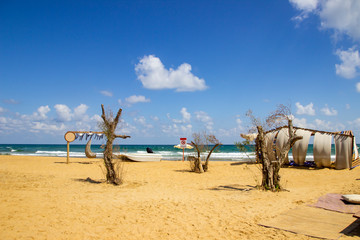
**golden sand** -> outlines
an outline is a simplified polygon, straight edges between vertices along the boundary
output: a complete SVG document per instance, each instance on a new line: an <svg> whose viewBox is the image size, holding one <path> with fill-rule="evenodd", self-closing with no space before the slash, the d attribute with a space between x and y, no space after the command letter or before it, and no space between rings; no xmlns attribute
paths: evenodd
<svg viewBox="0 0 360 240"><path fill-rule="evenodd" d="M209 172L203 174L189 173L189 163L179 161L166 161L150 163L125 163L125 183L121 186L114 186L104 183L104 176L100 167L101 159L92 160L72 158L68 166L65 158L17 156L0 156L0 239L214 239L313 239L307 236L259 226L260 219L269 219L297 206L315 202L321 196L327 193L339 193L343 194L360 193L360 167L353 170L311 169L287 168L281 169L282 183L288 191L276 193L260 191L254 188L261 179L259 166L224 162L210 162ZM345 236L340 239L354 239L358 237Z"/></svg>

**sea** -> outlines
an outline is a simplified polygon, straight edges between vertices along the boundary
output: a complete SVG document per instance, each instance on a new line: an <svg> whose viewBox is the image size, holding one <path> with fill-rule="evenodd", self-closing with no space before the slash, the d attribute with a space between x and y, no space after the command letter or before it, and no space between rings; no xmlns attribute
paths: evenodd
<svg viewBox="0 0 360 240"><path fill-rule="evenodd" d="M67 157L67 144L0 144L0 155L34 156ZM162 160L178 161L183 159L183 153L182 149L178 149L171 145L114 145L114 153L124 153L122 154L130 153L146 153L146 148L151 148L155 154L162 154ZM250 146L246 152L240 152L236 145L221 145L216 151L212 153L210 160L219 161L232 161L251 162L255 160L254 146ZM85 153L85 145L75 144L70 144L70 152L69 150L70 157L77 158L86 158ZM91 151L97 154L97 157L102 158L103 146L95 144L91 146ZM313 161L313 145L309 143L306 160L309 161ZM194 149L185 149L184 154L185 158L190 155L194 155ZM331 157L335 160L335 146L333 143ZM289 157L291 161L292 158L292 154L290 150Z"/></svg>

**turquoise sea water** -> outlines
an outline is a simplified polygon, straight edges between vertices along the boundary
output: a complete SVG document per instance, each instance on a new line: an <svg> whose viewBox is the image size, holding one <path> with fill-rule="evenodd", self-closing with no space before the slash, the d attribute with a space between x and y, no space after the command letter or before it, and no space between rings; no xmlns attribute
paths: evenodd
<svg viewBox="0 0 360 240"><path fill-rule="evenodd" d="M66 144L4 144L0 144L0 155L17 155L40 156L45 156L66 157L67 153L66 148ZM161 154L163 160L181 160L183 155L182 149L174 148L174 145L124 145L118 146L114 145L114 152L127 153L146 153L146 148L148 147L152 149L154 153ZM246 155L238 151L235 145L222 145L220 149L212 154L212 160L231 160L235 161L244 159ZM70 157L85 157L85 145L74 144L70 144ZM100 145L93 144L95 145L91 145L91 151L98 154L101 157L103 150ZM185 149L185 156L194 153L194 150Z"/></svg>
<svg viewBox="0 0 360 240"><path fill-rule="evenodd" d="M39 156L45 156L66 157L66 144L0 144L0 155L16 155ZM146 148L148 147L152 149L154 153L161 154L163 160L181 160L183 153L181 149L174 148L174 145L122 145L118 146L114 145L114 152L127 153L146 153ZM239 151L235 145L222 145L218 150L211 155L211 160L224 161L224 160L231 161L245 161L254 160L255 156L252 148L246 153ZM70 144L70 157L74 157L85 158L85 145L74 144ZM97 153L100 158L103 151L100 145L93 144L91 147L92 152ZM306 160L311 161L313 160L313 145L309 144ZM194 153L194 150L185 149L185 156ZM332 144L332 158L335 158L335 146ZM291 159L291 151L289 155Z"/></svg>

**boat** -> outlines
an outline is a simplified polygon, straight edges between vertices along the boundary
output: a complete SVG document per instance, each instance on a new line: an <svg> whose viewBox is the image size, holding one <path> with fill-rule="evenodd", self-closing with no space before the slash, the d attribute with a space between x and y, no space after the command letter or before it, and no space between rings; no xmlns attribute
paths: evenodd
<svg viewBox="0 0 360 240"><path fill-rule="evenodd" d="M146 153L142 154L138 153L134 153L132 154L122 154L125 156L130 160L132 161L141 162L156 162L161 160L162 156L161 154Z"/></svg>

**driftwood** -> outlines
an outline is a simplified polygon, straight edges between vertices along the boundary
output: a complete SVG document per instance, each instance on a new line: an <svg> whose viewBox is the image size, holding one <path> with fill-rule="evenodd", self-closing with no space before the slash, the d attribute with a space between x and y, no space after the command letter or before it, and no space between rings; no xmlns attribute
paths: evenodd
<svg viewBox="0 0 360 240"><path fill-rule="evenodd" d="M87 158L96 158L96 154L92 152L90 147L91 145L91 140L92 142L91 138L87 143L85 149L85 154Z"/></svg>

